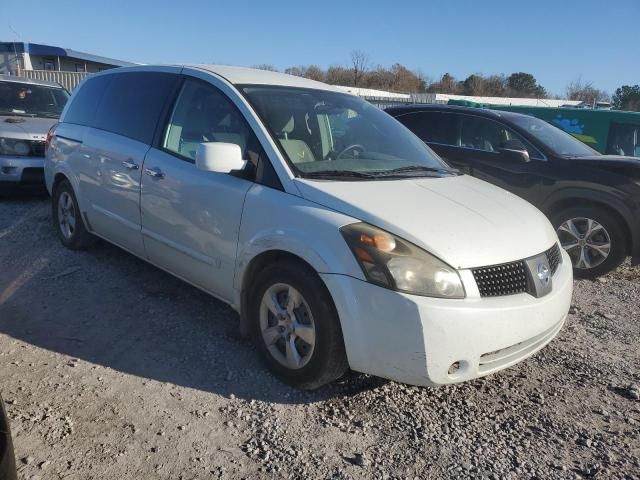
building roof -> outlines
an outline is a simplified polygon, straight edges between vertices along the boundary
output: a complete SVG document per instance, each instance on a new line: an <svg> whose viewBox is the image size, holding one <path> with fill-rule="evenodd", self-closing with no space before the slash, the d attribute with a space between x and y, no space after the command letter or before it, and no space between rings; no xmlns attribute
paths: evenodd
<svg viewBox="0 0 640 480"><path fill-rule="evenodd" d="M265 85L274 85L316 89L340 92L344 93L336 87L320 82L292 75L271 71L242 67L222 65L199 64L193 65L185 65L186 68L195 68L213 73L225 78L232 84Z"/></svg>
<svg viewBox="0 0 640 480"><path fill-rule="evenodd" d="M114 66L130 66L137 65L136 63L119 60L60 47L48 45L22 42L0 42L0 51L23 53L24 52L34 55L38 55L56 57L67 57L83 61L99 63Z"/></svg>
<svg viewBox="0 0 640 480"><path fill-rule="evenodd" d="M449 100L464 100L482 104L499 105L522 106L555 107L578 105L581 101L575 101L563 99L531 98L499 97L471 96L448 94L436 94L435 102L445 103Z"/></svg>

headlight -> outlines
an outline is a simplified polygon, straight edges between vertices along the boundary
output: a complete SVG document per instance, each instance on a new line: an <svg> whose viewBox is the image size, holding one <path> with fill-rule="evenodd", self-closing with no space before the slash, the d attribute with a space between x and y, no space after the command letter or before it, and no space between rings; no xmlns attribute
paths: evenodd
<svg viewBox="0 0 640 480"><path fill-rule="evenodd" d="M24 140L8 138L4 138L0 137L0 154L6 155L29 156L31 148L28 140Z"/></svg>
<svg viewBox="0 0 640 480"><path fill-rule="evenodd" d="M365 276L369 282L391 289L407 293L425 296L445 298L465 298L465 293L461 280L456 270L422 249L400 238L380 229L364 223L355 223L341 228L341 232L361 267Z"/></svg>

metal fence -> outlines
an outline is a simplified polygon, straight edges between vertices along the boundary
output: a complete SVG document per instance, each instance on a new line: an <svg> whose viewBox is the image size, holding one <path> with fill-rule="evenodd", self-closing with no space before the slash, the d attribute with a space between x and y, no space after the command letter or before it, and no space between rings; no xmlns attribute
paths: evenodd
<svg viewBox="0 0 640 480"><path fill-rule="evenodd" d="M36 80L41 80L55 82L60 84L70 92L90 73L80 72L57 71L45 70L20 70L17 75ZM381 109L396 106L419 103L439 103L436 99L436 94L410 94L403 98L395 96L382 97L360 94L361 97Z"/></svg>
<svg viewBox="0 0 640 480"><path fill-rule="evenodd" d="M49 70L25 70L21 69L18 73L18 75L35 80L39 80L55 82L60 84L69 91L71 91L89 74L84 72L53 71Z"/></svg>

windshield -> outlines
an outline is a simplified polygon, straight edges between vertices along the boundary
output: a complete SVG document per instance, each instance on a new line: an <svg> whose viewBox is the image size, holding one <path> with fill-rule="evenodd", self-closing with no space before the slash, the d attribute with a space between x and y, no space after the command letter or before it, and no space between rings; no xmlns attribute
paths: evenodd
<svg viewBox="0 0 640 480"><path fill-rule="evenodd" d="M513 122L537 139L556 154L562 156L573 157L598 155L600 154L569 134L558 128L553 126L546 122L535 117L523 115L514 115L510 117Z"/></svg>
<svg viewBox="0 0 640 480"><path fill-rule="evenodd" d="M456 174L438 156L408 130L389 115L363 100L351 95L328 91L272 86L246 86L242 90L268 128L297 175L310 178L343 177L353 179L368 179L384 177L437 176Z"/></svg>
<svg viewBox="0 0 640 480"><path fill-rule="evenodd" d="M42 117L59 118L69 96L67 92L61 88L8 81L0 81L0 114L9 115L17 115L35 117Z"/></svg>

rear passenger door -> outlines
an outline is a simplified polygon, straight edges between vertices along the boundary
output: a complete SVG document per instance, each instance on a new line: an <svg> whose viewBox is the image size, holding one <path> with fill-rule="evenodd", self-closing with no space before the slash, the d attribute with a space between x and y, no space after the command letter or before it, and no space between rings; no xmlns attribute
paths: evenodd
<svg viewBox="0 0 640 480"><path fill-rule="evenodd" d="M103 77L108 81L100 102L91 128L86 132L84 140L86 166L80 178L81 188L85 197L86 211L91 229L100 235L139 256L144 256L145 252L142 238L140 216L140 184L143 161L152 141L160 114L179 78L176 74L168 72L133 71L106 75Z"/></svg>
<svg viewBox="0 0 640 480"><path fill-rule="evenodd" d="M240 146L246 160L257 167L260 158L264 159L264 154L256 137L240 112L226 94L207 82L190 77L186 77L156 145L146 156L143 170L141 204L144 241L148 258L154 263L227 301L233 301L233 279L239 230L244 200L254 182L240 176L199 170L195 164L196 147L202 142L218 142L233 143Z"/></svg>

